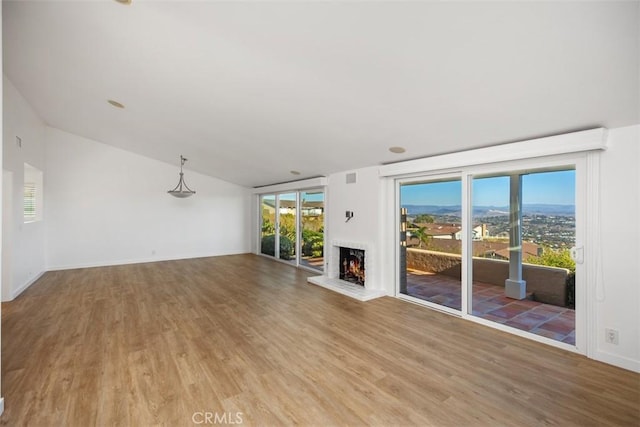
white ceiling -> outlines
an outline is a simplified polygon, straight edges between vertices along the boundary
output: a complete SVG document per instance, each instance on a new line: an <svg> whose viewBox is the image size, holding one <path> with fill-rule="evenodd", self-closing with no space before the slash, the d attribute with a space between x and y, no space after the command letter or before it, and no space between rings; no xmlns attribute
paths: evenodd
<svg viewBox="0 0 640 427"><path fill-rule="evenodd" d="M4 72L48 125L163 161L178 164L180 153L190 158L186 168L244 185L256 186L333 173L378 164L595 127L616 127L640 123L639 2L559 2L241 1L134 1L129 7L113 1L2 1ZM388 152L389 146L404 146L407 152L399 155ZM107 98L126 104L124 111L108 105ZM289 170L302 172L294 177Z"/></svg>

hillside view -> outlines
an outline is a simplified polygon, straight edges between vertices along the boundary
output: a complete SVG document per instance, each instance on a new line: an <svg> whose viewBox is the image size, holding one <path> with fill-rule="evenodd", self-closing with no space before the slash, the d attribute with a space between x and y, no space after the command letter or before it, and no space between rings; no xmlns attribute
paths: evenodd
<svg viewBox="0 0 640 427"><path fill-rule="evenodd" d="M575 205L535 204L523 204L523 222L522 239L526 249L522 260L527 263L566 268L575 273L575 263L570 255L570 248L575 245ZM408 233L414 238L408 240L409 245L432 250L453 253L461 253L461 243L440 238L434 238L432 230L434 225L461 227L461 206L415 205L403 205L407 210ZM486 235L479 239L485 242L501 243L506 247L509 241L509 206L474 206L473 211L473 227L486 227ZM508 251L486 251L485 245L481 245L475 240L474 245L474 256L508 257Z"/></svg>
<svg viewBox="0 0 640 427"><path fill-rule="evenodd" d="M556 249L569 248L575 244L575 205L555 205L533 204L531 205L523 205L523 241L534 243L550 248ZM508 239L509 227L509 206L478 206L473 208L473 226L485 224L490 238L501 239ZM404 205L408 213L408 221L415 223L417 218L426 215L431 217L434 223L445 224L461 224L461 206L409 205Z"/></svg>

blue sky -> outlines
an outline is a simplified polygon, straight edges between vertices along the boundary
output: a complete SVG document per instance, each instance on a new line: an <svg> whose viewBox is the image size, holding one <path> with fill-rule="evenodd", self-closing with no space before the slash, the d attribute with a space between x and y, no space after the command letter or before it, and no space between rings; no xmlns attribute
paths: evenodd
<svg viewBox="0 0 640 427"><path fill-rule="evenodd" d="M324 199L324 192L320 191L322 192L316 192L308 193L304 192L301 194L301 198L309 202L323 201Z"/></svg>
<svg viewBox="0 0 640 427"><path fill-rule="evenodd" d="M571 205L575 204L575 170L533 173L523 176L523 204L548 204ZM461 181L449 181L424 184L407 185L401 186L401 205L426 205L453 206L461 204ZM473 205L478 206L507 206L509 202L509 176L504 176L497 177L473 179Z"/></svg>
<svg viewBox="0 0 640 427"><path fill-rule="evenodd" d="M461 181L448 181L446 182L438 182L425 184L405 185L401 187L401 205L426 205L453 206L461 204Z"/></svg>

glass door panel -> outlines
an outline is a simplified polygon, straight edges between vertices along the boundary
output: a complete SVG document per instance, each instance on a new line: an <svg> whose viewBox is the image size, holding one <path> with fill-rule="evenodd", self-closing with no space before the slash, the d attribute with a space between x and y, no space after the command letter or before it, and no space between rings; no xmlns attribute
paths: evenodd
<svg viewBox="0 0 640 427"><path fill-rule="evenodd" d="M575 264L570 255L570 250L575 244L575 169L518 172L518 171L484 177L474 177L472 187L473 227L472 305L471 312L475 316L559 341L575 345Z"/></svg>
<svg viewBox="0 0 640 427"><path fill-rule="evenodd" d="M300 208L300 222L301 238L299 242L300 265L316 269L322 271L324 266L324 192L321 188L317 190L301 191L300 196L301 203Z"/></svg>
<svg viewBox="0 0 640 427"><path fill-rule="evenodd" d="M276 195L262 195L260 199L261 214L260 216L261 224L260 253L271 256L275 256L275 248L276 212Z"/></svg>
<svg viewBox="0 0 640 427"><path fill-rule="evenodd" d="M296 263L296 249L297 223L296 219L297 213L297 193L292 193L280 194L278 198L278 226L279 258L295 265Z"/></svg>
<svg viewBox="0 0 640 427"><path fill-rule="evenodd" d="M460 178L444 180L400 183L400 267L399 290L402 294L434 304L456 310L461 310L462 282L461 278L462 266L462 240L463 236L462 213L462 184Z"/></svg>

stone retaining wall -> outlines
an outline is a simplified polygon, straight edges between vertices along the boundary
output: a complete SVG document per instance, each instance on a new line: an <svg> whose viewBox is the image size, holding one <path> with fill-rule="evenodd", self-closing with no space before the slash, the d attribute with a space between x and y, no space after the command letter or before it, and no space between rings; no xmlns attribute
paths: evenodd
<svg viewBox="0 0 640 427"><path fill-rule="evenodd" d="M523 278L526 282L527 293L533 293L535 300L541 302L558 306L566 306L566 281L570 270L562 268L543 266L528 264L523 264ZM407 248L407 268L432 272L449 276L461 280L461 255L450 254L413 248ZM509 275L509 261L475 257L473 257L473 281L503 286Z"/></svg>

